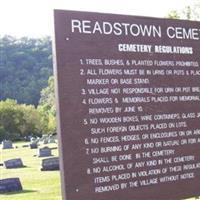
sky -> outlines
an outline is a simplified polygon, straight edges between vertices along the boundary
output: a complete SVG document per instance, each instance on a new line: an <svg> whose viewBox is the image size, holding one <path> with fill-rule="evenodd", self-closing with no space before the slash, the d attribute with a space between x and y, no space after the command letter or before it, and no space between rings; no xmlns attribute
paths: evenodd
<svg viewBox="0 0 200 200"><path fill-rule="evenodd" d="M192 5L200 1L198 0L0 0L0 36L5 35L9 35L17 37L21 37L25 36L32 37L41 37L49 35L53 35L53 10L56 9L86 11L99 12L106 13L121 14L142 16L157 17L165 17L172 10L181 10L188 5Z"/></svg>

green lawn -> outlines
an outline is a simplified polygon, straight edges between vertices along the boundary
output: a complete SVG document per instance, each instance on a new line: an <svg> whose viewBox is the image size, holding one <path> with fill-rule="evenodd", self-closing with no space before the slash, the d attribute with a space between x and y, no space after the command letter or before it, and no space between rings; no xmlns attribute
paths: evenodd
<svg viewBox="0 0 200 200"><path fill-rule="evenodd" d="M26 148L22 148L23 143L17 143L13 145L19 147L17 148L6 150L0 150L0 162L10 159L15 158L22 158L23 163L26 167L25 168L11 169L6 169L0 166L0 179L9 178L19 177L21 181L23 189L23 192L4 194L0 194L0 200L12 200L10 199L18 200L61 200L60 174L59 171L40 171L40 164L43 158L33 157L36 155L37 149L31 149L27 147ZM53 155L58 156L58 150L56 149L51 151ZM55 147L55 144L50 144L49 147Z"/></svg>

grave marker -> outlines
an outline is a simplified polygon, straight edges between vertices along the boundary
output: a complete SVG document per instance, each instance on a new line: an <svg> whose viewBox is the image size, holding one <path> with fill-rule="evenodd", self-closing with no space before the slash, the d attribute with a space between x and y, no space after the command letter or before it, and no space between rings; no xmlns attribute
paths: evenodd
<svg viewBox="0 0 200 200"><path fill-rule="evenodd" d="M43 159L42 162L41 167L42 165L41 170L42 171L46 171L59 170L59 159L58 157L55 157L51 158Z"/></svg>
<svg viewBox="0 0 200 200"><path fill-rule="evenodd" d="M38 157L45 157L52 156L51 151L52 150L48 147L42 147L44 148L39 148L37 153Z"/></svg>
<svg viewBox="0 0 200 200"><path fill-rule="evenodd" d="M19 178L10 178L6 179L0 179L0 193L6 193L11 192L22 191L22 186Z"/></svg>
<svg viewBox="0 0 200 200"><path fill-rule="evenodd" d="M30 146L28 144L24 144L23 146L22 144L22 148L25 148Z"/></svg>
<svg viewBox="0 0 200 200"><path fill-rule="evenodd" d="M4 162L4 167L8 169L15 168L19 168L24 167L23 163L21 159L22 158L14 158L16 159L12 159L5 161Z"/></svg>
<svg viewBox="0 0 200 200"><path fill-rule="evenodd" d="M48 143L56 143L55 139L51 138L49 138Z"/></svg>
<svg viewBox="0 0 200 200"><path fill-rule="evenodd" d="M37 149L38 148L38 144L35 142L31 142L33 143L29 143L31 144L29 145L31 149Z"/></svg>
<svg viewBox="0 0 200 200"><path fill-rule="evenodd" d="M2 149L12 149L13 148L12 141L8 140L4 140L2 143Z"/></svg>

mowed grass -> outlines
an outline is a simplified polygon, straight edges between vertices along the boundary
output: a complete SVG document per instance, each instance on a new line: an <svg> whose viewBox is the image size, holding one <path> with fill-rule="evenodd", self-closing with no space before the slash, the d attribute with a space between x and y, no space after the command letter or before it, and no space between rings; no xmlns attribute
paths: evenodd
<svg viewBox="0 0 200 200"><path fill-rule="evenodd" d="M0 194L0 200L12 200L10 199L17 200L62 200L61 194L60 171L40 171L41 165L41 160L45 158L40 158L36 157L37 149L31 149L28 147L24 148L21 146L26 143L17 143L13 145L19 147L17 148L4 150L0 149L0 164L5 160L16 158L22 158L23 164L27 167L15 169L6 169L0 166L0 179L9 178L19 177L22 184L23 190L22 192ZM58 149L54 149L51 153L55 156L58 156ZM44 146L54 147L57 145L55 144L49 144Z"/></svg>

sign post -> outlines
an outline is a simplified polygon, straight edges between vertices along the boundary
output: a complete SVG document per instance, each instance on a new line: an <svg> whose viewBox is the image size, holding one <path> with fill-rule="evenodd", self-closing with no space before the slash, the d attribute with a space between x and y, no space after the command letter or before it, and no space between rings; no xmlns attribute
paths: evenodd
<svg viewBox="0 0 200 200"><path fill-rule="evenodd" d="M62 181L64 199L71 200L97 200L180 199L200 195L199 187L200 183L200 59L200 23L195 22L108 14L55 10L55 39L56 61L55 69L57 88L59 125Z"/></svg>

